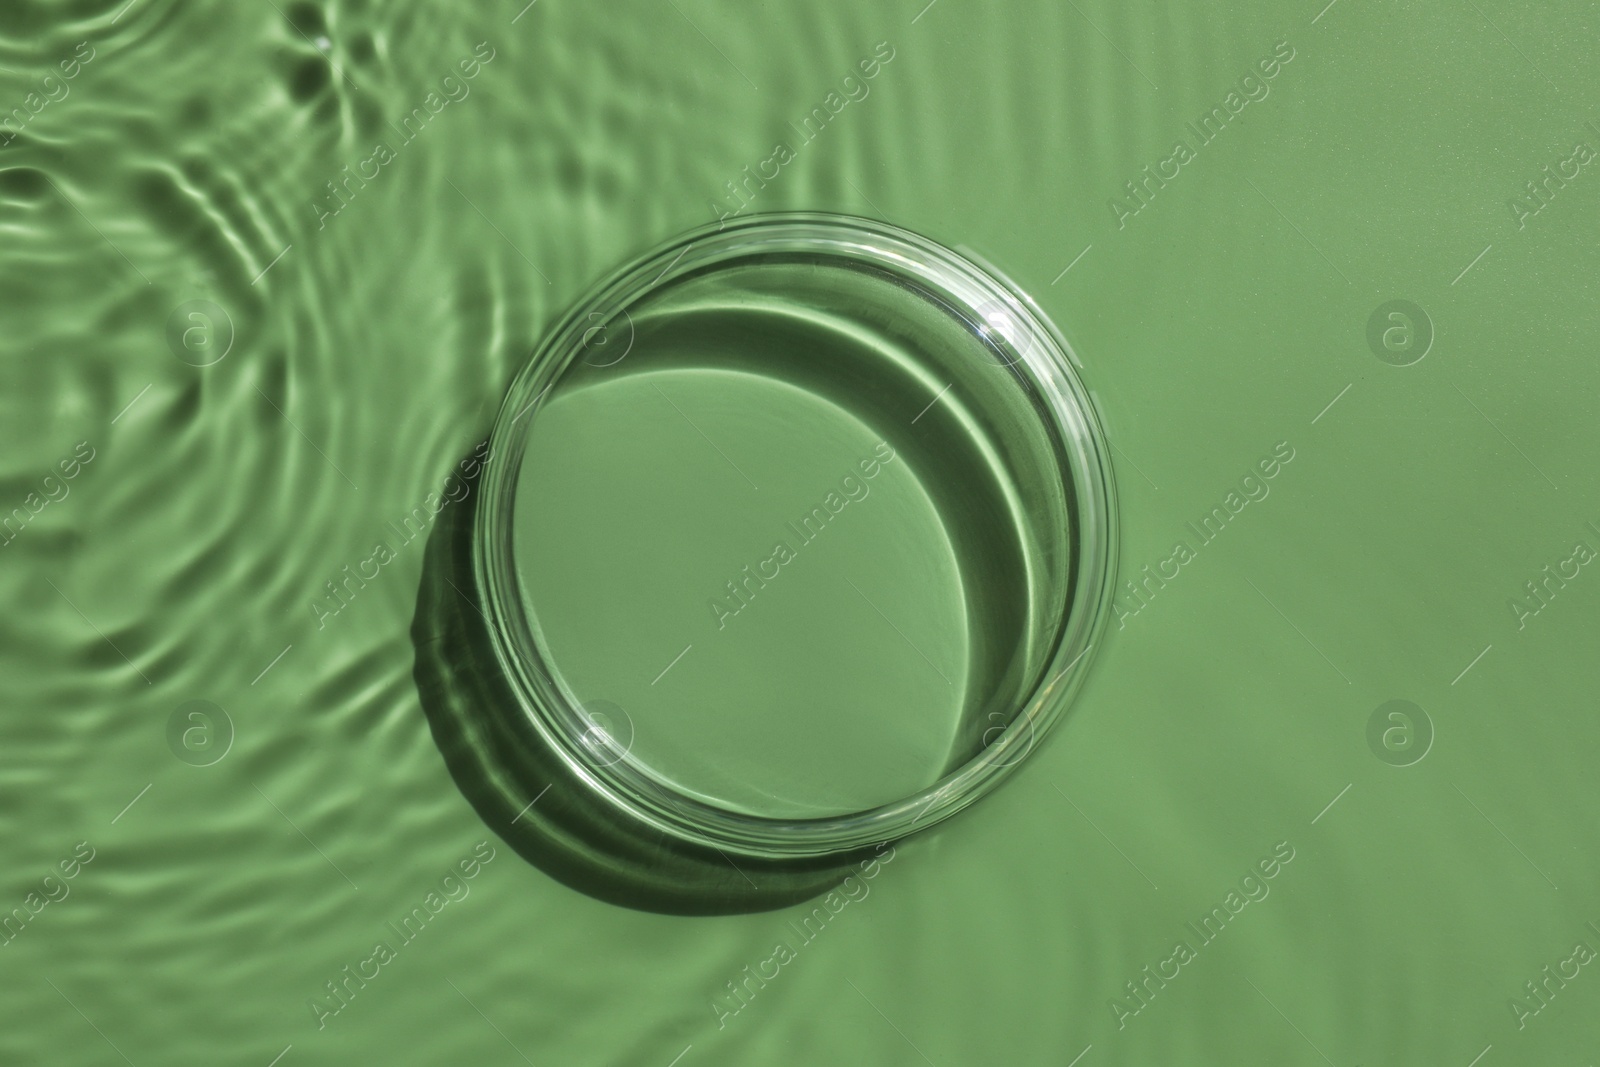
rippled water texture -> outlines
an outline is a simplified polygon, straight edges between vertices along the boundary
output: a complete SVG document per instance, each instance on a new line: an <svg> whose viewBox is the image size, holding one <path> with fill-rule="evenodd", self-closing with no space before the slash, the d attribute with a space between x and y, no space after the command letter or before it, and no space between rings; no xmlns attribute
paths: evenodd
<svg viewBox="0 0 1600 1067"><path fill-rule="evenodd" d="M0 530L0 841L0 1062L99 1064L869 1064L1588 1063L1600 993L1593 706L1600 517L1595 434L1596 17L1585 5L1230 4L710 3L190 2L9 0L0 14ZM418 696L430 635L412 633L428 539L477 483L446 478L485 436L507 382L555 316L617 262L728 211L823 209L884 218L998 263L1068 332L1107 421L1122 498L1124 595L1079 704L1015 780L974 810L862 867L835 893L773 911L695 918L617 906L532 865L506 843L511 817L458 789Z"/></svg>

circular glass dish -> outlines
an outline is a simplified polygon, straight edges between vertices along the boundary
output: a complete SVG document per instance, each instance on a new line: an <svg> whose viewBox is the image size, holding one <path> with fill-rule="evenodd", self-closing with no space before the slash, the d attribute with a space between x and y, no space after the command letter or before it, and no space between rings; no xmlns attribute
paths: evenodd
<svg viewBox="0 0 1600 1067"><path fill-rule="evenodd" d="M687 233L601 281L552 329L513 383L494 427L474 540L477 576L498 659L521 706L512 709L615 814L700 845L766 858L831 855L894 839L948 817L992 789L1030 753L1072 700L1108 612L1115 564L1115 491L1105 441L1067 344L1038 308L992 269L905 230L863 219L821 214L770 214Z"/></svg>

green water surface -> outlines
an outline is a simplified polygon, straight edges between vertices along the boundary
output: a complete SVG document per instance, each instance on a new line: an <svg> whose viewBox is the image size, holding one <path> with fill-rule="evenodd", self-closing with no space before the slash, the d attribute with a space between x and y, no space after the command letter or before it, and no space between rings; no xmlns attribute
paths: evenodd
<svg viewBox="0 0 1600 1067"><path fill-rule="evenodd" d="M1592 69L1600 15L1581 3L990 4L958 0L791 5L360 2L15 1L0 11L0 434L0 692L0 1063L703 1065L1587 1064L1595 1054L1600 863L1593 786L1600 491L1595 437L1600 93ZM485 436L509 381L558 314L615 264L724 212L803 209L879 217L983 256L1027 289L1073 342L1113 443L1122 513L1122 596L1079 703L1006 788L809 904L753 914L685 919L603 903L525 863L462 797L420 708L412 630L428 534L479 485L461 462ZM798 809L840 786L891 794L941 756L973 655L965 588L932 506L944 484L910 440L838 522L858 520L859 539L811 547L718 632L706 601L879 440L883 428L757 375L661 368L554 399L571 447L660 516L642 530L556 468L540 475L571 506L539 531L560 553L526 575L560 602L574 685L635 712L653 757L712 791L735 751ZM698 686L778 685L828 729L746 748L747 721L663 691L678 672ZM910 648L852 661L874 615L854 609L830 629L799 626L849 595L847 577L949 668L948 688ZM837 699L848 690L928 709L886 738ZM807 604L784 637L742 626L787 596ZM750 488L671 405L748 455ZM593 574L637 587L656 611L590 595ZM676 458L666 478L645 479L629 459L647 451ZM727 519L691 545L678 524L710 508ZM913 559L931 579L905 593Z"/></svg>

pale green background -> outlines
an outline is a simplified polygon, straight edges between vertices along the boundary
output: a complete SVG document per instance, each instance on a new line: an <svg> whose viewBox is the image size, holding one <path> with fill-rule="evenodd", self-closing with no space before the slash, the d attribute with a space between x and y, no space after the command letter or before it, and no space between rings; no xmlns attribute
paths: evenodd
<svg viewBox="0 0 1600 1067"><path fill-rule="evenodd" d="M15 907L82 840L97 856L0 954L0 1061L15 1063L283 1064L815 1064L1453 1064L1580 1064L1593 1054L1599 977L1586 968L1520 1031L1507 1002L1600 922L1593 794L1596 588L1588 567L1521 631L1507 601L1580 539L1597 548L1595 238L1600 180L1587 167L1521 230L1507 202L1582 140L1600 147L1590 4L1184 4L648 3L330 4L320 27L309 4L14 2L0 18L0 107L27 107L46 70L88 39L96 56L0 153L0 270L8 356L0 367L0 510L18 506L82 440L97 456L1 553L1 907ZM428 731L410 674L420 541L319 631L310 603L483 436L508 379L554 316L603 271L678 231L709 221L722 184L759 161L882 40L895 59L766 189L755 206L878 215L989 259L1034 295L1074 342L1117 451L1126 567L1153 564L1279 440L1296 459L1102 650L1075 712L1011 784L965 816L914 841L769 988L719 1031L709 999L783 933L787 912L689 920L620 909L567 890L502 847L495 861L321 1032L305 1002L490 832L455 789ZM1296 857L1218 939L1120 1031L1107 1003L1280 840ZM1107 202L1282 40L1296 58L1121 231ZM319 231L314 203L481 41L495 58L346 208ZM1437 334L1424 360L1393 368L1366 347L1367 316L1390 298L1424 307ZM225 708L238 734L220 763L193 768L168 750L167 718L191 698ZM168 315L194 298L225 308L237 337L223 360L195 369L168 351ZM1423 761L1397 769L1367 748L1367 718L1395 697L1425 708L1437 734Z"/></svg>

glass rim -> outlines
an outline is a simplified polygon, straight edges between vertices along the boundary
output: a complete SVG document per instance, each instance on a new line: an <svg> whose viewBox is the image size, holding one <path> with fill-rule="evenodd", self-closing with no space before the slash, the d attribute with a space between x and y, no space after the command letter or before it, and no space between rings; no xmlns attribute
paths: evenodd
<svg viewBox="0 0 1600 1067"><path fill-rule="evenodd" d="M547 332L512 381L493 425L473 539L474 572L499 667L516 695L519 713L578 779L619 813L692 844L770 859L824 856L868 847L936 825L993 790L1021 764L1065 713L1081 686L1110 613L1116 564L1117 498L1109 450L1090 393L1077 375L1078 359L1063 335L1023 290L968 250L956 251L898 226L858 217L816 211L755 214L682 233L626 263L589 288ZM512 540L512 507L528 431L546 394L583 352L598 322L604 327L634 303L686 274L751 256L796 252L835 257L877 268L916 285L925 298L935 295L999 330L1018 356L1011 366L1023 374L1043 402L1039 407L1062 450L1060 475L1075 516L1067 600L1052 653L1000 735L975 755L917 793L858 812L800 819L755 815L703 800L628 758L606 760L584 742L586 714L541 647L520 596ZM983 311L999 307L1009 314L998 323Z"/></svg>

